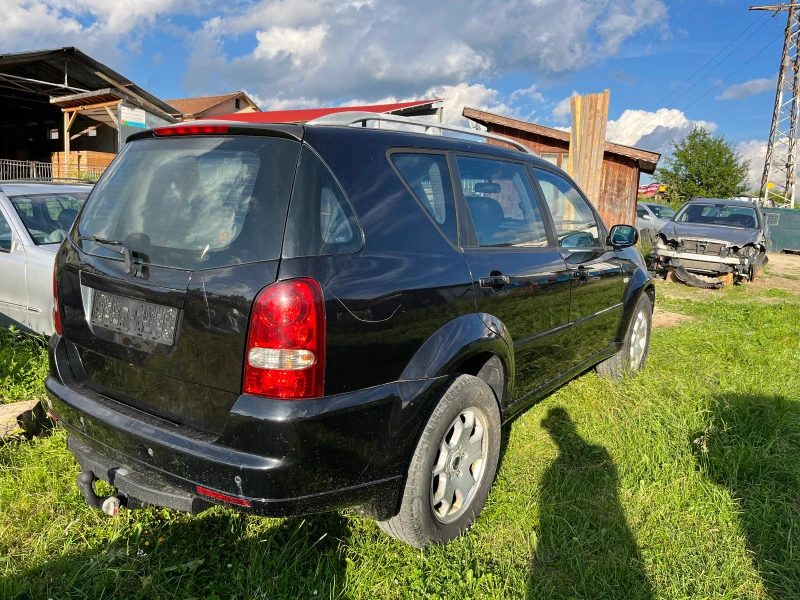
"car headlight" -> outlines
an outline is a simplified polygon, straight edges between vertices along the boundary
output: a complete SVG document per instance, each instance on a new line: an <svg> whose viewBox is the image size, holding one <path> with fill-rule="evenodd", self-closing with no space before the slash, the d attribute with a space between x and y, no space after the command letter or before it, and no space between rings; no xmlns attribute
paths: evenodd
<svg viewBox="0 0 800 600"><path fill-rule="evenodd" d="M749 244L737 250L737 255L744 258L751 258L755 257L758 253L758 249L755 245Z"/></svg>

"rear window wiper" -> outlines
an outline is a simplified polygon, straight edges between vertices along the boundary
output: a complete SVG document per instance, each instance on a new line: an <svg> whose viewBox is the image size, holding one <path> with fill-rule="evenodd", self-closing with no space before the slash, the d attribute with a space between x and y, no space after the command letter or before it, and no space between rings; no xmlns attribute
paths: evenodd
<svg viewBox="0 0 800 600"><path fill-rule="evenodd" d="M114 246L113 250L123 255L125 267L127 273L136 277L143 277L141 266L135 262L134 255L141 260L146 257L130 250L122 242L104 239L98 236L90 235L82 235L77 239L91 241L101 245Z"/></svg>

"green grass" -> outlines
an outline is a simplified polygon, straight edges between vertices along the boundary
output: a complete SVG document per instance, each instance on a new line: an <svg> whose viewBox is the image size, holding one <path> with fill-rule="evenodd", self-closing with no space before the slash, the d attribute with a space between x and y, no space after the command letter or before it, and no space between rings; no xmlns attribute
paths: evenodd
<svg viewBox="0 0 800 600"><path fill-rule="evenodd" d="M166 510L123 511L117 519L107 519L85 506L73 483L78 472L58 431L48 438L0 447L0 598L642 598L800 598L800 298L739 286L722 294L692 293L692 299L659 298L660 307L696 317L678 328L655 330L648 368L638 376L616 383L590 373L578 378L510 424L499 473L486 508L471 532L447 546L418 551L383 536L374 524L350 511L297 519L252 519L218 507L196 518ZM40 390L41 369L18 369L2 390Z"/></svg>
<svg viewBox="0 0 800 600"><path fill-rule="evenodd" d="M45 397L44 379L48 370L48 363L46 354L47 342L43 337L27 335L16 330L0 327L0 404Z"/></svg>

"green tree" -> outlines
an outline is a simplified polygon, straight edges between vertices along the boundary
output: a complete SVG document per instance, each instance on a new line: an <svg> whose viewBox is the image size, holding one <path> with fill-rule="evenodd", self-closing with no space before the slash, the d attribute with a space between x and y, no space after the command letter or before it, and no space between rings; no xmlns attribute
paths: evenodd
<svg viewBox="0 0 800 600"><path fill-rule="evenodd" d="M701 127L695 127L688 135L678 142L672 142L672 154L664 159L664 166L655 173L655 178L667 187L666 197L672 205L679 206L694 197L729 198L745 194L749 191L748 176L750 162L742 157L735 149L734 145L722 136L715 136Z"/></svg>

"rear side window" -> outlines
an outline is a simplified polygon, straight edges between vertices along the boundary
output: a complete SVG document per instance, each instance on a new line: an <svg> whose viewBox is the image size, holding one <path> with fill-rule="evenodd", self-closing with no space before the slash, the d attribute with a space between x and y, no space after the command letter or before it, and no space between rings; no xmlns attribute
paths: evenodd
<svg viewBox="0 0 800 600"><path fill-rule="evenodd" d="M313 150L304 144L301 151L300 159L291 200L284 244L283 255L286 258L354 253L361 249L362 243L361 229L353 211L342 189L328 168Z"/></svg>
<svg viewBox="0 0 800 600"><path fill-rule="evenodd" d="M194 270L279 258L288 203L299 150L299 142L280 138L264 137L192 137L142 140L128 144L110 170L98 184L87 205L78 228L79 234L122 243L149 264ZM120 254L106 245L84 240L79 242L86 252L119 258Z"/></svg>
<svg viewBox="0 0 800 600"><path fill-rule="evenodd" d="M444 155L432 154L397 153L392 155L391 159L403 179L419 201L442 231L450 240L453 244L457 244L457 227L454 196L447 160Z"/></svg>
<svg viewBox="0 0 800 600"><path fill-rule="evenodd" d="M12 242L12 231L3 214L0 211L0 251L5 252L9 252L11 248Z"/></svg>

